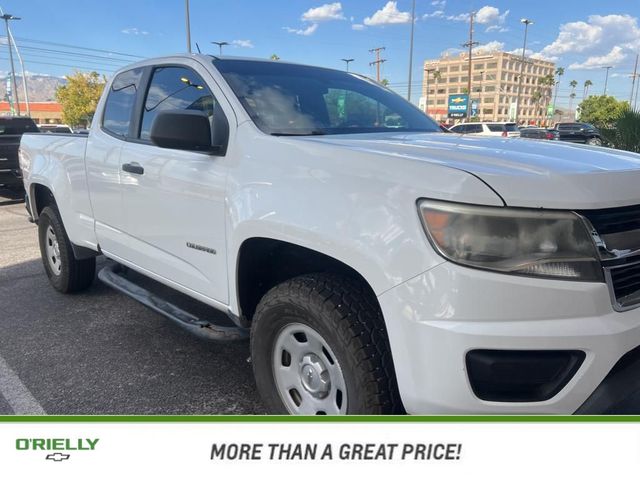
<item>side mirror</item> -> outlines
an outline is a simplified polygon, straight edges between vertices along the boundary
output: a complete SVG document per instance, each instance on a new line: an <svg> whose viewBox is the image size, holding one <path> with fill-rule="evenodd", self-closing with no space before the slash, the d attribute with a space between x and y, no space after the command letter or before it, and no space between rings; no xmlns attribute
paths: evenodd
<svg viewBox="0 0 640 480"><path fill-rule="evenodd" d="M211 124L207 115L200 111L178 110L166 110L158 113L151 126L150 138L153 144L163 148L196 151L219 154L226 149L226 140L223 148L219 145L213 145L212 138Z"/></svg>

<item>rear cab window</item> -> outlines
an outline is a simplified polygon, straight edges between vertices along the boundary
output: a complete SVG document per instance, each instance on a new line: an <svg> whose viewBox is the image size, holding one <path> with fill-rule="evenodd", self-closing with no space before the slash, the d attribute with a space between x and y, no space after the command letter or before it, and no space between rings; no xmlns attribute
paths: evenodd
<svg viewBox="0 0 640 480"><path fill-rule="evenodd" d="M143 71L142 67L120 73L113 81L105 104L102 121L102 128L112 135L123 137L127 137L129 135L137 93L139 88Z"/></svg>

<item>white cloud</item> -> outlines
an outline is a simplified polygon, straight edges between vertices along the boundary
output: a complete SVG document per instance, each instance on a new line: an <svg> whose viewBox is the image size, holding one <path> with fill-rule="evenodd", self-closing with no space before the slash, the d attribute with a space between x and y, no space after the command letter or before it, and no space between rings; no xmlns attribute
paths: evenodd
<svg viewBox="0 0 640 480"><path fill-rule="evenodd" d="M488 27L487 27L485 31L485 33L495 32L499 33L503 33L511 30L507 27L506 27L499 25L492 25Z"/></svg>
<svg viewBox="0 0 640 480"><path fill-rule="evenodd" d="M508 29L500 30L501 27L504 23L510 11L511 10L505 10L502 14L498 8L487 5L479 9L474 16L474 23L482 25L487 25L488 27L486 31L508 31ZM450 15L445 18L449 21L468 22L470 18L469 12L456 15Z"/></svg>
<svg viewBox="0 0 640 480"><path fill-rule="evenodd" d="M614 46L610 52L601 56L590 56L584 62L571 64L568 68L572 70L585 69L596 69L608 66L615 66L625 59L627 55L623 51L622 47L618 46Z"/></svg>
<svg viewBox="0 0 640 480"><path fill-rule="evenodd" d="M444 8L446 5L446 0L433 0L431 3L431 5L440 9L444 9Z"/></svg>
<svg viewBox="0 0 640 480"><path fill-rule="evenodd" d="M129 27L131 28L126 28L122 30L121 29L121 33L135 35L148 35L149 33L148 31L142 30L135 27Z"/></svg>
<svg viewBox="0 0 640 480"><path fill-rule="evenodd" d="M433 18L440 18L444 17L444 11L442 10L435 10L434 12L430 13L424 14L422 18L424 19Z"/></svg>
<svg viewBox="0 0 640 480"><path fill-rule="evenodd" d="M336 3L331 3L307 10L300 18L304 21L314 23L335 20L344 20L345 18L342 11L342 6L340 2L334 2Z"/></svg>
<svg viewBox="0 0 640 480"><path fill-rule="evenodd" d="M230 43L234 46L244 48L254 48L254 45L251 40L234 40Z"/></svg>
<svg viewBox="0 0 640 480"><path fill-rule="evenodd" d="M487 53L497 51L503 51L505 46L505 42L495 41L495 40L474 48L473 51L475 53Z"/></svg>
<svg viewBox="0 0 640 480"><path fill-rule="evenodd" d="M561 25L558 36L555 41L543 48L540 53L552 58L557 58L564 54L586 53L592 56L603 56L611 54L613 48L619 46L622 51L640 50L640 28L638 24L638 19L629 15L591 15L586 22L582 21L571 22ZM612 58L615 60L623 58L618 54L614 54Z"/></svg>
<svg viewBox="0 0 640 480"><path fill-rule="evenodd" d="M366 27L362 24L352 24L352 26L351 28L356 31L361 31L365 29Z"/></svg>
<svg viewBox="0 0 640 480"><path fill-rule="evenodd" d="M491 6L485 6L478 10L475 16L474 21L479 24L486 25L498 23L499 24L503 24L510 11L505 9L504 13L500 14L500 10L498 8Z"/></svg>
<svg viewBox="0 0 640 480"><path fill-rule="evenodd" d="M314 23L303 29L298 29L287 27L283 27L283 29L290 33L293 33L298 35L307 36L312 35L316 31L318 27L318 23Z"/></svg>
<svg viewBox="0 0 640 480"><path fill-rule="evenodd" d="M376 26L394 24L405 24L411 22L411 14L408 12L402 12L397 9L397 1L388 1L386 5L382 9L377 11L370 17L366 17L363 23L368 26Z"/></svg>

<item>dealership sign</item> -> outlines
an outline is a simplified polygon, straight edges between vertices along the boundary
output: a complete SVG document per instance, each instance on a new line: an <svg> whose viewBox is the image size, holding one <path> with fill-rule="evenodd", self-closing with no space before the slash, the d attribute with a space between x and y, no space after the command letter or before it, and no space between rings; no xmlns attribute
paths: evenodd
<svg viewBox="0 0 640 480"><path fill-rule="evenodd" d="M467 112L469 105L469 94L457 94L455 95L449 95L448 100L448 118L462 118L467 116Z"/></svg>

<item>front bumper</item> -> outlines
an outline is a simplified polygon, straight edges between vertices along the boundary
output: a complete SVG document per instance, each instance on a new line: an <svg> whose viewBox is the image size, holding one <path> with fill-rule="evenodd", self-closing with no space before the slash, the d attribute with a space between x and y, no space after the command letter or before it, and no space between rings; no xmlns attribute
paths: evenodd
<svg viewBox="0 0 640 480"><path fill-rule="evenodd" d="M484 413L488 414L555 413L570 414L579 409L598 387L621 357L640 344L640 308L619 313L613 310L608 289L604 283L574 282L511 276L467 268L447 262L382 294L379 299L386 322L402 400L408 413ZM469 380L465 360L467 353L475 349L502 350L578 350L585 352L584 361L566 385L556 394L547 400L535 402L501 402L480 400L474 393Z"/></svg>

